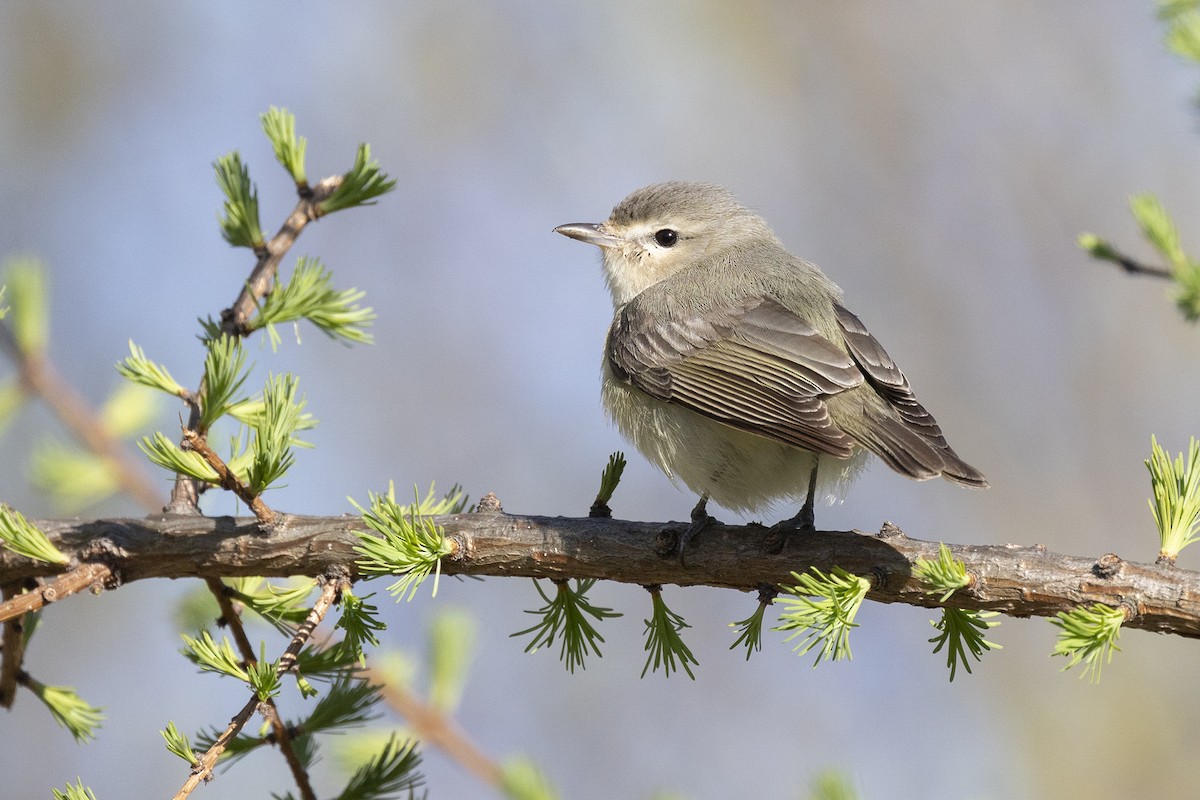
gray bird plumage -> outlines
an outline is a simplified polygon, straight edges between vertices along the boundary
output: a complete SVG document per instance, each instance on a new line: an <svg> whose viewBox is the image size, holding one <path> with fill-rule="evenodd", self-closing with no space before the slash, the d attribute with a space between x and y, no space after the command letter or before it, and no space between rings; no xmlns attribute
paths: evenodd
<svg viewBox="0 0 1200 800"><path fill-rule="evenodd" d="M809 519L818 457L822 484L834 492L860 468L864 451L873 452L897 472L920 481L939 476L970 487L987 487L986 479L952 450L934 419L917 400L904 374L859 319L841 304L842 292L814 265L789 254L763 219L740 204L723 188L708 184L675 182L647 186L623 200L604 223L563 225L556 232L599 246L616 313L604 347L603 403L618 427L649 460L702 496L700 511L707 496L736 511L759 511L778 499L806 497Z"/></svg>

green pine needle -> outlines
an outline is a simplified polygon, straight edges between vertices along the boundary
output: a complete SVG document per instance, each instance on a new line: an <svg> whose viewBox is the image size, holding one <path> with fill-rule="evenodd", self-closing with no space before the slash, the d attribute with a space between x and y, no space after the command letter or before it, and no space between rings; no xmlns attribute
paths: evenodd
<svg viewBox="0 0 1200 800"><path fill-rule="evenodd" d="M605 641L588 617L598 621L623 616L611 609L592 605L585 596L596 583L596 579L576 580L574 590L566 580L554 582L556 586L555 596L550 598L535 578L535 588L545 603L541 608L524 612L541 618L535 625L510 635L515 637L533 634L533 638L524 649L525 653L532 653L544 647L549 648L557 638L561 638L560 659L571 674L578 667L586 669L585 657L593 653L597 658L603 657L598 644Z"/></svg>
<svg viewBox="0 0 1200 800"><path fill-rule="evenodd" d="M359 727L379 717L373 707L383 699L378 687L367 681L349 676L344 669L341 674L329 687L328 691L316 704L309 715L297 726L309 734L341 730L351 727Z"/></svg>
<svg viewBox="0 0 1200 800"><path fill-rule="evenodd" d="M0 381L0 436L16 417L17 413L24 404L27 398L26 394L19 380L15 378Z"/></svg>
<svg viewBox="0 0 1200 800"><path fill-rule="evenodd" d="M265 245L259 219L257 192L249 177L248 169L241 160L240 154L235 151L218 158L214 165L218 183L225 196L223 216L219 220L223 236L230 245L258 249Z"/></svg>
<svg viewBox="0 0 1200 800"><path fill-rule="evenodd" d="M298 394L298 381L292 374L270 375L263 391L263 411L260 423L255 428L250 450L251 457L246 476L246 483L254 494L260 494L283 476L296 460L292 448L295 443L294 434L303 423L305 398Z"/></svg>
<svg viewBox="0 0 1200 800"><path fill-rule="evenodd" d="M362 666L363 660L362 651L350 646L343 640L320 646L306 646L297 654L295 671L299 684L302 680L306 685L308 680L324 682L337 680L349 670Z"/></svg>
<svg viewBox="0 0 1200 800"><path fill-rule="evenodd" d="M316 586L314 579L302 578L294 585L276 585L257 577L230 578L228 587L230 596L244 605L282 633L291 636L307 617L309 612L307 601Z"/></svg>
<svg viewBox="0 0 1200 800"><path fill-rule="evenodd" d="M1149 192L1133 196L1130 200L1131 209L1145 236L1150 242L1166 259L1170 266L1174 281L1174 299L1177 306L1189 321L1197 321L1200 317L1200 265L1188 257L1182 248L1177 228L1159 200Z"/></svg>
<svg viewBox="0 0 1200 800"><path fill-rule="evenodd" d="M1181 246L1177 228L1157 197L1150 193L1142 193L1131 197L1129 202L1131 210L1145 237L1166 259L1175 270L1187 268L1188 260Z"/></svg>
<svg viewBox="0 0 1200 800"><path fill-rule="evenodd" d="M356 663L365 668L365 644L376 648L380 643L375 633L386 630L387 626L378 616L378 607L365 601L374 596L356 597L349 588L343 588L341 595L341 614L335 628L343 631L343 646L354 652Z"/></svg>
<svg viewBox="0 0 1200 800"><path fill-rule="evenodd" d="M1195 437L1190 438L1186 463L1182 452L1173 461L1152 436L1152 456L1145 462L1151 476L1153 499L1149 501L1160 536L1160 559L1173 562L1183 548L1200 538L1200 447Z"/></svg>
<svg viewBox="0 0 1200 800"><path fill-rule="evenodd" d="M100 409L100 417L105 430L115 438L126 439L150 426L159 416L161 396L155 392L134 383L120 382L105 399Z"/></svg>
<svg viewBox="0 0 1200 800"><path fill-rule="evenodd" d="M448 715L456 711L464 692L475 649L476 625L474 618L463 610L443 609L434 617L427 630L428 644L429 679L428 700L431 706Z"/></svg>
<svg viewBox="0 0 1200 800"><path fill-rule="evenodd" d="M402 792L413 792L424 784L424 778L417 770L421 760L413 740L403 741L393 736L381 752L356 771L337 800L383 800L395 797Z"/></svg>
<svg viewBox="0 0 1200 800"><path fill-rule="evenodd" d="M249 684L258 697L260 701L265 702L278 695L281 688L278 661L271 661L266 658L265 643L260 643L260 657L246 668L246 672Z"/></svg>
<svg viewBox="0 0 1200 800"><path fill-rule="evenodd" d="M168 751L182 759L191 765L195 765L198 761L186 735L179 731L173 722L169 722L165 730L159 731L165 741Z"/></svg>
<svg viewBox="0 0 1200 800"><path fill-rule="evenodd" d="M370 509L364 508L351 499L351 503L358 509L365 524L379 535L356 531L359 543L354 550L362 557L356 562L363 576L398 575L398 580L388 587L388 591L399 600L407 594L407 600L411 600L420 584L433 572L434 576L433 596L437 592L441 558L451 553L453 545L441 528L428 519L428 514L449 513L444 508L460 508L461 492L439 503L418 500L408 507L396 504L393 484L387 494L369 493Z"/></svg>
<svg viewBox="0 0 1200 800"><path fill-rule="evenodd" d="M760 591L760 599L755 610L749 617L734 623L730 623L730 627L738 628L739 635L729 649L734 649L742 644L746 649L746 660L748 661L752 654L762 649L762 635L766 609L773 601L764 599L763 595Z"/></svg>
<svg viewBox="0 0 1200 800"><path fill-rule="evenodd" d="M1200 14L1196 0L1159 0L1158 17L1167 24L1166 41L1168 49L1180 56L1187 59L1200 62Z"/></svg>
<svg viewBox="0 0 1200 800"><path fill-rule="evenodd" d="M502 765L499 785L500 793L509 800L557 800L560 796L546 777L531 760L525 757L508 758Z"/></svg>
<svg viewBox="0 0 1200 800"><path fill-rule="evenodd" d="M26 355L34 355L45 351L49 334L49 318L46 281L46 270L41 261L31 256L19 256L6 259L3 280L7 288L9 308L7 318L19 351Z"/></svg>
<svg viewBox="0 0 1200 800"><path fill-rule="evenodd" d="M351 170L344 175L341 185L326 199L319 204L321 212L326 214L360 205L373 205L376 198L392 190L396 184L395 179L388 179L385 173L380 171L378 163L371 158L369 144L359 144L354 165Z"/></svg>
<svg viewBox="0 0 1200 800"><path fill-rule="evenodd" d="M998 612L984 612L944 607L941 621L929 621L940 633L928 641L937 644L932 652L937 653L946 647L950 682L954 680L956 674L957 666L961 663L969 674L972 671L968 653L977 661L981 660L982 652L994 649L1003 649L998 645L983 638L989 628L999 625L1000 621L989 621L993 617L998 616Z"/></svg>
<svg viewBox="0 0 1200 800"><path fill-rule="evenodd" d="M1124 257L1119 253L1111 243L1094 234L1085 232L1080 234L1077 239L1077 245L1096 259L1120 264Z"/></svg>
<svg viewBox="0 0 1200 800"><path fill-rule="evenodd" d="M81 778L77 778L77 785L67 784L64 791L60 791L56 788L52 789L53 796L53 800L97 800L96 796L91 789L83 785Z"/></svg>
<svg viewBox="0 0 1200 800"><path fill-rule="evenodd" d="M857 800L859 794L854 787L852 780L848 775L833 769L827 769L815 776L812 782L811 791L807 800Z"/></svg>
<svg viewBox="0 0 1200 800"><path fill-rule="evenodd" d="M182 654L202 670L226 675L248 683L250 678L241 659L234 649L228 638L223 637L221 643L217 643L208 631L203 631L199 637L192 637L182 633L181 637L185 644Z"/></svg>
<svg viewBox="0 0 1200 800"><path fill-rule="evenodd" d="M1126 618L1126 612L1120 608L1114 608L1097 602L1090 607L1080 607L1068 612L1060 612L1048 621L1061 629L1051 656L1063 656L1069 658L1063 672L1082 662L1085 667L1080 677L1089 677L1091 683L1098 683L1104 663L1111 662L1113 653L1120 650L1116 643L1119 639L1120 629Z"/></svg>
<svg viewBox="0 0 1200 800"><path fill-rule="evenodd" d="M204 434L233 407L247 400L239 394L248 376L250 370L246 366L246 356L239 337L224 335L205 341L207 351L205 360L203 388L201 398L201 416L197 432Z"/></svg>
<svg viewBox="0 0 1200 800"><path fill-rule="evenodd" d="M266 406L261 395L252 398L246 399L228 407L228 415L253 431L266 425ZM296 423L295 432L316 428L318 421L313 414L305 412L301 414ZM306 441L293 437L291 443L293 447L310 448L314 446Z"/></svg>
<svg viewBox="0 0 1200 800"><path fill-rule="evenodd" d="M51 495L61 510L67 513L72 513L115 494L120 487L116 471L110 461L71 445L51 440L38 444L30 459L29 474L31 482L41 490Z"/></svg>
<svg viewBox="0 0 1200 800"><path fill-rule="evenodd" d="M100 708L92 706L78 696L74 688L66 686L49 686L32 679L26 679L26 685L46 706L57 723L68 730L77 742L84 743L95 738L95 734L105 716Z"/></svg>
<svg viewBox="0 0 1200 800"><path fill-rule="evenodd" d="M698 665L698 661L683 641L679 634L682 629L689 626L682 617L669 609L662 598L660 587L648 587L652 600L652 618L644 621L646 628L646 641L645 646L648 656L641 675L643 679L651 667L656 673L661 665L668 679L672 671L678 671L681 667L691 679L696 680L690 665Z"/></svg>
<svg viewBox="0 0 1200 800"><path fill-rule="evenodd" d="M610 455L607 465L602 473L601 484L597 499L597 503L608 504L620 481L627 462L622 451L617 451Z"/></svg>
<svg viewBox="0 0 1200 800"><path fill-rule="evenodd" d="M282 340L275 326L286 323L306 319L331 338L348 343L373 344L373 336L364 330L377 318L371 307L362 307L358 303L366 294L358 289L335 290L332 285L332 275L317 259L300 258L287 283L279 284L264 301L250 324L252 331L266 327L273 351Z"/></svg>
<svg viewBox="0 0 1200 800"><path fill-rule="evenodd" d="M779 596L778 602L791 609L780 615L781 624L772 630L793 632L784 640L790 642L802 634L807 635L793 648L800 656L819 646L813 668L824 660L839 660L852 657L849 645L849 635L852 628L857 627L854 619L871 585L869 581L835 566L828 576L813 566L810 573L792 573L798 584L781 588L788 594Z"/></svg>
<svg viewBox="0 0 1200 800"><path fill-rule="evenodd" d="M68 557L54 546L43 532L32 524L19 512L0 503L0 547L33 560L57 564L65 564L69 561Z"/></svg>
<svg viewBox="0 0 1200 800"><path fill-rule="evenodd" d="M145 453L151 462L173 473L183 474L206 483L219 484L219 477L216 472L201 455L192 450L185 451L159 431L149 437L143 437L137 446Z"/></svg>
<svg viewBox="0 0 1200 800"><path fill-rule="evenodd" d="M188 391L174 379L166 368L147 358L142 348L129 339L130 355L116 365L116 369L121 376L132 382L182 398L187 397Z"/></svg>
<svg viewBox="0 0 1200 800"><path fill-rule="evenodd" d="M307 141L303 136L297 137L295 133L295 116L287 110L271 106L268 111L260 116L263 129L273 147L276 159L289 173L298 186L307 186L305 170L305 156Z"/></svg>
<svg viewBox="0 0 1200 800"><path fill-rule="evenodd" d="M950 550L944 543L940 543L937 561L931 561L922 557L917 559L913 566L913 575L931 586L927 594L943 593L938 601L943 603L958 589L970 585L971 577L967 572L963 561L954 558Z"/></svg>

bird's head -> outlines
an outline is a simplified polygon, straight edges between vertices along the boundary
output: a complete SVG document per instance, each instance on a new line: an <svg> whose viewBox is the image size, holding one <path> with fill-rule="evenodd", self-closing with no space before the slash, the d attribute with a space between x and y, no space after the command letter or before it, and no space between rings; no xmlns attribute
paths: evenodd
<svg viewBox="0 0 1200 800"><path fill-rule="evenodd" d="M727 189L712 184L685 182L671 182L651 185L633 192L615 207L607 220L601 223L575 223L558 226L555 232L599 247L602 253L605 275L615 306L619 307L653 285L701 261L716 258L724 251L767 237L773 240L774 236L762 218L739 203Z"/></svg>

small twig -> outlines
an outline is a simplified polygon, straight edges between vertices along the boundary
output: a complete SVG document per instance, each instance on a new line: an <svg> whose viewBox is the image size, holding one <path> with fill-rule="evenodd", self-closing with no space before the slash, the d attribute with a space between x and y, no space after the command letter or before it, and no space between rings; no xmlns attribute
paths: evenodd
<svg viewBox="0 0 1200 800"><path fill-rule="evenodd" d="M187 780L174 796L173 800L185 800L201 782L210 780L213 769L217 761L228 745L249 720L260 703L257 696L252 696L245 706L233 718L225 730L205 753L199 757Z"/></svg>
<svg viewBox="0 0 1200 800"><path fill-rule="evenodd" d="M304 622L300 625L278 663L277 674L282 675L294 666L299 653L336 599L346 583L346 578L340 577L322 578L322 592L310 610ZM175 800L183 800L203 781L208 780L220 756L248 721L260 704L257 696L252 696L246 705L231 721L228 727L206 752L200 757L182 788L174 795ZM307 799L315 797L304 773L304 782L298 782L303 796ZM264 717L271 719L271 710L263 709ZM278 719L277 711L274 716Z"/></svg>
<svg viewBox="0 0 1200 800"><path fill-rule="evenodd" d="M184 428L183 433L184 446L193 450L202 456L205 460L217 473L220 485L238 496L248 507L262 526L272 526L276 521L276 513L265 504L260 495L255 493L233 473L216 452L211 449L205 439L192 429Z"/></svg>
<svg viewBox="0 0 1200 800"><path fill-rule="evenodd" d="M284 674L293 668L300 652L331 606L336 602L342 591L349 583L347 571L342 569L335 569L319 579L321 586L321 593L304 621L297 629L289 646L280 658L279 667L279 674Z"/></svg>
<svg viewBox="0 0 1200 800"><path fill-rule="evenodd" d="M111 568L101 563L87 563L76 568L37 589L10 597L6 592L5 601L0 604L0 622L5 622L81 591L97 586L102 586L113 574Z"/></svg>
<svg viewBox="0 0 1200 800"><path fill-rule="evenodd" d="M244 287L232 306L222 313L222 330L232 335L246 336L246 321L257 306L270 291L282 259L290 249L305 226L321 216L319 204L333 194L342 183L342 175L325 178L306 192L300 191L300 200L274 237L257 253L258 261Z"/></svg>
<svg viewBox="0 0 1200 800"><path fill-rule="evenodd" d="M1144 264L1110 247L1107 257L1103 259L1115 264L1122 268L1126 273L1166 279L1172 278L1174 274L1170 268L1157 265Z"/></svg>
<svg viewBox="0 0 1200 800"><path fill-rule="evenodd" d="M110 434L97 413L79 393L65 380L43 354L23 352L8 325L0 324L0 348L7 352L17 368L22 386L29 392L42 400L77 439L94 454L110 462L120 486L145 510L150 513L163 509L162 495L146 472L142 463L131 455L120 440Z"/></svg>
<svg viewBox="0 0 1200 800"><path fill-rule="evenodd" d="M306 770L295 752L290 734L280 715L273 699L269 699L262 704L260 710L271 725L277 743L287 762L304 800L315 800L316 795L313 790ZM207 578L206 584L218 603L222 616L236 643L243 659L248 665L257 662L257 657L225 584L216 578Z"/></svg>
<svg viewBox="0 0 1200 800"><path fill-rule="evenodd" d="M241 622L241 617L230 596L229 587L216 577L209 577L205 579L206 585L218 604L222 618L232 634L244 661L251 662L256 660L252 645Z"/></svg>
<svg viewBox="0 0 1200 800"><path fill-rule="evenodd" d="M232 306L221 313L221 330L231 335L244 336L248 333L246 322L253 311L271 291L279 265L306 225L320 217L319 203L328 198L341 185L343 178L339 175L326 178L313 187L298 187L299 201L276 235L261 248L256 250L257 261L250 275ZM198 513L198 501L201 483L184 475L177 475L168 507L172 513ZM196 404L189 404L190 408L187 429L195 430L200 420L200 407ZM203 396L203 381L194 396Z"/></svg>
<svg viewBox="0 0 1200 800"><path fill-rule="evenodd" d="M489 786L499 786L502 778L502 770L498 763L480 750L454 721L432 706L423 702L404 687L394 685L375 670L368 670L367 675L376 683L381 684L381 693L386 702L409 723L419 739L425 744L436 746L467 770Z"/></svg>
<svg viewBox="0 0 1200 800"><path fill-rule="evenodd" d="M3 630L0 634L0 708L11 708L14 701L18 684L18 676L21 671L24 653L24 620L20 617L3 622ZM15 595L15 588L6 585L0 593L0 597L6 602Z"/></svg>

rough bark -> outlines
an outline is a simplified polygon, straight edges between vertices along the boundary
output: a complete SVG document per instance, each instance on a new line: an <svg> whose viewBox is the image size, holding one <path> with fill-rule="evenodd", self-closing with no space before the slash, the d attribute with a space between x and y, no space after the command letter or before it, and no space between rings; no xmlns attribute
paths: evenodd
<svg viewBox="0 0 1200 800"><path fill-rule="evenodd" d="M652 523L593 518L554 518L486 512L436 518L454 544L453 554L443 559L442 572L453 575L593 578L640 584L705 585L745 590L792 581L791 574L814 566L826 572L836 565L873 581L868 599L931 607L940 604L912 574L912 565L918 557L935 559L939 544L912 539L887 524L880 534L830 531L791 535L778 555L765 553L766 527L711 525L689 544L685 567L673 555L674 542L686 523ZM103 564L113 572L107 586L148 578L320 575L337 565L354 570L356 531L364 527L357 517L282 516L282 523L264 532L253 518L158 515L142 519L34 521L77 564ZM953 555L964 562L974 582L951 597L948 604L962 608L994 610L1013 616L1046 616L1095 602L1125 609L1129 618L1125 626L1200 638L1200 573L1165 565L1127 562L1110 553L1097 558L1057 554L1039 546L991 545L950 545ZM0 585L13 585L66 571L0 550Z"/></svg>

